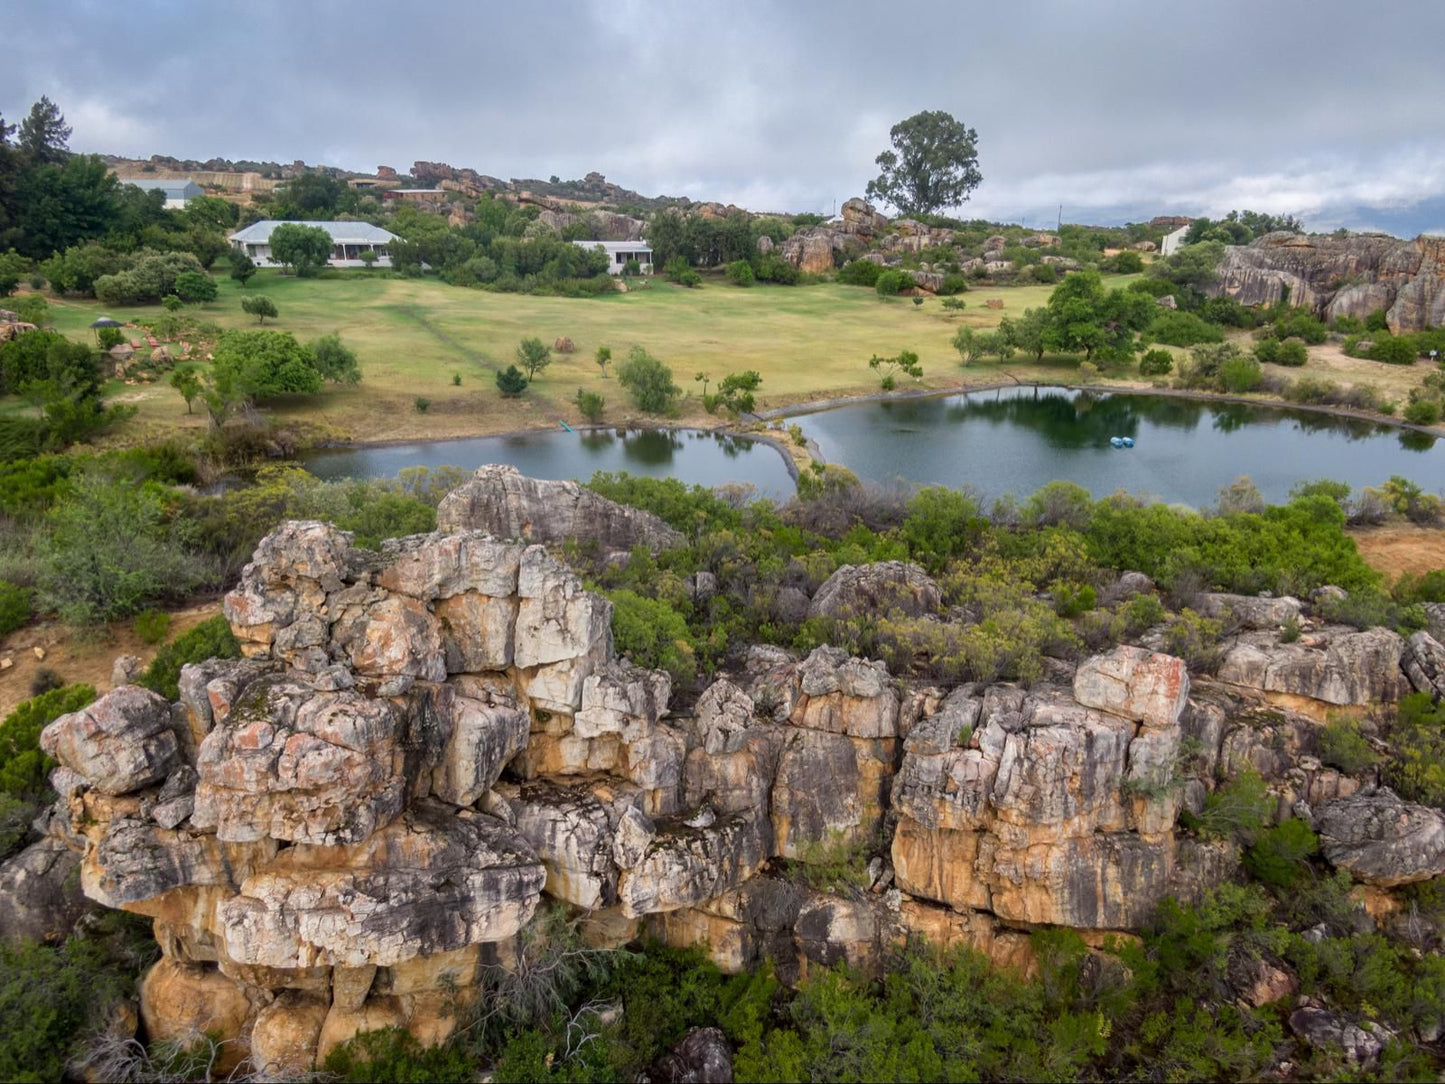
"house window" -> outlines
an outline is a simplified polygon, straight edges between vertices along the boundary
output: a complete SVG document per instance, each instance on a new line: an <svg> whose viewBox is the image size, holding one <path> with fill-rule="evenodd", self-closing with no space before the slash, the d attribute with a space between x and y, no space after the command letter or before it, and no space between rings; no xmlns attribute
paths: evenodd
<svg viewBox="0 0 1445 1084"><path fill-rule="evenodd" d="M619 265L625 264L627 258L625 253L619 252L616 255L615 262Z"/></svg>

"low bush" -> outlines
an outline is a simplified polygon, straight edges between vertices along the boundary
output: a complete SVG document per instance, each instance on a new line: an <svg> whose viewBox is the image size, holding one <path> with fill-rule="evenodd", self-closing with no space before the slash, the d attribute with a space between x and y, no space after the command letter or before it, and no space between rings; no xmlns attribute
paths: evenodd
<svg viewBox="0 0 1445 1084"><path fill-rule="evenodd" d="M1408 336L1402 337L1384 336L1376 339L1368 354L1369 359L1395 365L1412 365L1416 361L1417 353L1414 343Z"/></svg>
<svg viewBox="0 0 1445 1084"><path fill-rule="evenodd" d="M894 270L888 270L880 273L875 280L874 287L878 295L885 297L896 296L903 290L912 286L913 282L912 277L903 272Z"/></svg>
<svg viewBox="0 0 1445 1084"><path fill-rule="evenodd" d="M1370 744L1360 733L1356 722L1348 717L1330 720L1320 733L1320 762L1349 774L1357 774L1375 765L1379 758Z"/></svg>
<svg viewBox="0 0 1445 1084"><path fill-rule="evenodd" d="M879 264L869 260L855 259L844 265L837 273L837 281L844 284L870 287L875 286L883 270Z"/></svg>
<svg viewBox="0 0 1445 1084"><path fill-rule="evenodd" d="M28 589L0 579L0 638L28 623L32 616L31 593Z"/></svg>
<svg viewBox="0 0 1445 1084"><path fill-rule="evenodd" d="M697 674L696 653L685 618L664 601L643 596L626 589L607 593L613 604L612 627L615 647L619 655L626 655L640 666L668 670L677 686L690 683Z"/></svg>
<svg viewBox="0 0 1445 1084"><path fill-rule="evenodd" d="M169 631L171 620L170 615L164 611L148 610L137 615L133 624L134 632L145 644L156 645L165 639Z"/></svg>
<svg viewBox="0 0 1445 1084"><path fill-rule="evenodd" d="M62 715L79 710L95 700L96 690L91 686L78 684L60 688L22 702L0 722L0 794L15 798L26 798L41 795L47 790L49 772L56 764L39 749L39 736L45 726Z"/></svg>
<svg viewBox="0 0 1445 1084"><path fill-rule="evenodd" d="M1195 314L1182 311L1171 311L1166 309L1161 311L1154 317L1145 333L1145 340L1180 347L1188 347L1203 343L1217 343L1223 341L1224 333L1218 326L1208 323Z"/></svg>
<svg viewBox="0 0 1445 1084"><path fill-rule="evenodd" d="M1402 413L1403 420L1413 425L1426 426L1432 426L1438 423L1441 417L1441 404L1437 400L1421 397L1412 400L1407 404Z"/></svg>
<svg viewBox="0 0 1445 1084"><path fill-rule="evenodd" d="M729 263L725 271L730 282L737 286L746 287L753 285L756 281L756 276L752 265L746 260L739 260Z"/></svg>
<svg viewBox="0 0 1445 1084"><path fill-rule="evenodd" d="M1427 693L1412 693L1399 701L1397 718L1389 733L1392 755L1382 768L1385 780L1403 799L1440 807L1445 806L1445 704L1437 705Z"/></svg>
<svg viewBox="0 0 1445 1084"><path fill-rule="evenodd" d="M1279 343L1277 355L1273 360L1279 365L1289 367L1301 367L1305 365L1308 359L1308 350L1305 344L1297 340L1291 339Z"/></svg>
<svg viewBox="0 0 1445 1084"><path fill-rule="evenodd" d="M1173 357L1167 350L1157 349L1150 349L1144 353L1139 362L1139 371L1142 376L1158 376L1168 374L1173 367Z"/></svg>
<svg viewBox="0 0 1445 1084"><path fill-rule="evenodd" d="M159 650L155 658L136 680L137 684L156 692L170 700L176 700L179 696L178 679L182 666L212 659L234 659L240 657L240 645L224 616L219 615L199 624Z"/></svg>

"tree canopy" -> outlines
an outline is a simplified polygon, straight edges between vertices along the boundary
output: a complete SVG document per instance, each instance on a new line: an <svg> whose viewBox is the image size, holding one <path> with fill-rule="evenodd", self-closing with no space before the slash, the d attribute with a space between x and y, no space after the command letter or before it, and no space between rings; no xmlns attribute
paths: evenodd
<svg viewBox="0 0 1445 1084"><path fill-rule="evenodd" d="M20 125L18 143L21 151L33 161L39 163L62 163L68 156L68 141L72 131L58 107L45 95L33 104L30 112Z"/></svg>
<svg viewBox="0 0 1445 1084"><path fill-rule="evenodd" d="M943 111L923 111L893 126L889 131L893 149L882 151L875 160L881 171L878 177L868 183L866 196L887 202L906 214L926 214L963 203L982 180L977 157L977 133Z"/></svg>
<svg viewBox="0 0 1445 1084"><path fill-rule="evenodd" d="M333 246L329 233L320 227L307 226L296 223L284 223L275 227L270 236L269 243L273 258L292 269L300 278L314 275L330 258Z"/></svg>

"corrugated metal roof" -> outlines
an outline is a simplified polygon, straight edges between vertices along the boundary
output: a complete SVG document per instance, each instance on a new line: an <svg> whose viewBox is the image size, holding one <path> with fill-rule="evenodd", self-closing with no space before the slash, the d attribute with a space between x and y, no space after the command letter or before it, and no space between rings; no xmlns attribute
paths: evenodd
<svg viewBox="0 0 1445 1084"><path fill-rule="evenodd" d="M356 221L305 221L287 222L279 220L261 220L233 234L228 238L234 242L255 244L268 243L272 231L278 226L287 224L321 228L327 232L335 243L357 243L384 244L397 239L396 235L369 223Z"/></svg>
<svg viewBox="0 0 1445 1084"><path fill-rule="evenodd" d="M622 251L635 251L642 250L651 251L651 245L645 241L598 241L576 240L572 243L578 246L586 248L602 247L609 255Z"/></svg>
<svg viewBox="0 0 1445 1084"><path fill-rule="evenodd" d="M138 179L126 179L121 182L145 190L162 190L169 199L194 198L204 194L203 189L191 179L154 180Z"/></svg>

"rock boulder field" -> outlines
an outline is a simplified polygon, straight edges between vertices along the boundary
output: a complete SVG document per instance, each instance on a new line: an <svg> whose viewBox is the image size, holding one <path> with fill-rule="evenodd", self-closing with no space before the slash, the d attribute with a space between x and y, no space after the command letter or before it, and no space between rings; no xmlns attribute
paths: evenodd
<svg viewBox="0 0 1445 1084"><path fill-rule="evenodd" d="M72 893L45 910L13 903L30 886L77 879L88 900L152 917L163 955L143 982L141 1014L152 1037L204 1026L265 1075L301 1074L357 1031L395 1024L434 1044L459 1025L452 1008L480 998L483 964L505 964L545 898L583 911L593 943L618 945L646 933L678 946L701 944L725 971L742 971L770 957L785 982L839 961L870 969L909 934L976 947L1007 967L1030 968L1029 929L1063 924L1097 937L1140 926L1163 897L1193 898L1238 871L1237 845L1203 841L1176 827L1181 809L1197 812L1218 781L1255 767L1287 808L1315 819L1328 860L1383 888L1445 873L1445 820L1436 812L1319 764L1319 725L1281 697L1341 706L1394 698L1414 685L1439 689L1439 644L1331 628L1283 645L1264 626L1296 616L1299 603L1216 600L1248 626L1226 653L1220 681L1193 682L1182 659L1130 645L1057 667L1030 688L1007 683L904 687L880 663L823 645L804 656L760 646L676 709L670 677L615 656L610 605L538 542L581 533L608 548L672 544L670 528L572 487L487 467L442 504L444 529L365 550L324 522L287 522L265 537L224 606L245 658L185 666L177 704L127 684L45 728L42 747L59 761L46 837L0 871L6 927L49 936L88 904ZM811 600L818 615L886 605L942 620L940 588L917 567L898 562L840 569ZM849 860L868 871L856 889L820 892L788 873L795 865ZM698 1032L669 1055L680 1064L709 1064L712 1036Z"/></svg>

